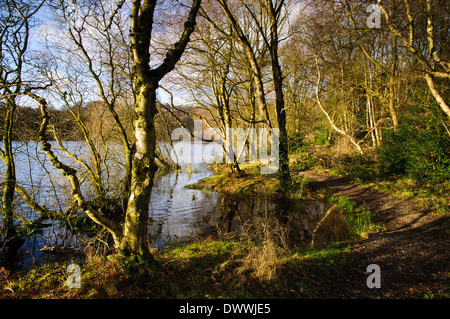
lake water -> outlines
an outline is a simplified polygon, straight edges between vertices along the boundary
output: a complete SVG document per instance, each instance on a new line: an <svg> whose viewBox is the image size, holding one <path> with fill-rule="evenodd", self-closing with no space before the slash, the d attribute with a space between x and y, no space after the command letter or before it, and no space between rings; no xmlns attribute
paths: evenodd
<svg viewBox="0 0 450 319"><path fill-rule="evenodd" d="M308 244L311 240L311 234L320 220L327 213L327 206L319 201L306 201L274 202L263 198L240 200L212 192L205 192L185 187L213 174L200 160L202 147L207 145L193 148L192 156L197 156L190 168L186 167L181 171L160 175L156 178L152 192L149 210L150 223L148 227L149 239L152 245L159 248L187 241L198 236L213 236L219 233L239 233L244 225L257 217L278 216L290 231L290 237L299 244ZM33 189L36 200L50 208L64 210L70 202L68 183L58 170L54 168L40 149L39 143L34 142L15 143L15 157L18 183L28 189ZM75 247L88 239L74 233L69 225L62 226L61 222L56 220L46 220L43 228L27 238L19 254L19 266L28 267L34 264L57 260L60 256L41 251L42 247L49 246ZM112 185L121 179L125 167L117 157L108 156L110 171L108 182ZM18 199L17 206L17 214L27 220L34 220L39 217ZM89 158L86 150L81 142L68 142L66 147L82 158ZM220 153L211 152L209 146L206 160L216 158ZM73 159L58 151L61 158L74 164ZM0 162L0 176L3 180L4 169L3 162ZM84 190L89 192L88 183L83 183ZM120 150L108 149L110 155ZM82 172L82 167L77 163L77 169Z"/></svg>

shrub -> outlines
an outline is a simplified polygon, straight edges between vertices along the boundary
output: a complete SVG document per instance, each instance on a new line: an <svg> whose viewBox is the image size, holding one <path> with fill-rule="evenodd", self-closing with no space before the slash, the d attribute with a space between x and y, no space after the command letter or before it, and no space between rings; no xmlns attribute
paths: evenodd
<svg viewBox="0 0 450 319"><path fill-rule="evenodd" d="M450 136L442 123L438 109L434 107L424 108L422 105L420 108L416 105L401 117L401 124L397 132L389 131L384 134L383 144L379 149L378 153L379 157L379 169L385 173L392 174L400 174L416 180L423 183L436 183L443 182L449 179L450 175Z"/></svg>
<svg viewBox="0 0 450 319"><path fill-rule="evenodd" d="M315 137L315 141L316 145L326 145L328 141L329 137L329 133L326 131L321 131L320 133L319 131Z"/></svg>
<svg viewBox="0 0 450 319"><path fill-rule="evenodd" d="M297 152L303 150L305 147L306 146L304 142L305 135L303 134L298 133L293 135L288 136L288 145L290 152Z"/></svg>
<svg viewBox="0 0 450 319"><path fill-rule="evenodd" d="M379 176L379 170L377 166L376 154L371 153L367 153L363 155L353 152L349 154L346 154L340 157L335 165L346 177L353 179L365 181L376 180Z"/></svg>

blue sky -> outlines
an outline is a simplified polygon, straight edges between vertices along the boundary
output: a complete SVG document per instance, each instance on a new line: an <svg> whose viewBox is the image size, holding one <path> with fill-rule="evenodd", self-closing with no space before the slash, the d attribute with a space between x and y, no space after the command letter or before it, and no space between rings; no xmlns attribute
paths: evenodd
<svg viewBox="0 0 450 319"><path fill-rule="evenodd" d="M51 43L56 41L60 41L62 40L55 37L61 37L61 33L58 31L56 22L54 22L54 13L49 6L43 6L35 16L35 23L30 33L29 52L28 50L29 57L44 55L48 50L45 43ZM158 97L161 103L170 103L170 95L164 90L160 89L158 92ZM183 103L183 99L177 97L176 90L171 93L174 95L174 102L177 104ZM58 101L54 97L46 96L51 102L53 106L58 107ZM167 89L171 86L166 83L162 83ZM92 82L93 86L93 90L97 90L94 82ZM52 53L55 53L54 49Z"/></svg>

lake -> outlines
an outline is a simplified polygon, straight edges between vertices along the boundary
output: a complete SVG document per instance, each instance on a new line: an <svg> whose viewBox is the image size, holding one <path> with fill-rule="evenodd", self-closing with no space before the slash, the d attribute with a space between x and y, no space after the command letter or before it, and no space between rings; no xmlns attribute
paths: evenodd
<svg viewBox="0 0 450 319"><path fill-rule="evenodd" d="M189 166L183 165L181 171L158 175L155 180L149 207L150 222L148 227L149 239L153 247L161 248L186 242L198 237L214 236L218 234L239 234L248 222L258 218L278 217L290 231L289 238L298 245L310 245L311 236L317 224L327 212L328 208L326 204L315 200L301 201L275 202L263 198L245 199L238 199L211 192L206 192L185 187L213 174L201 160L201 150L207 147L208 151L203 160L208 161L221 156L219 148L212 152L207 143L199 143L192 149L193 163ZM58 170L54 168L40 149L40 144L36 142L21 143L16 141L14 148L18 183L25 188L34 190L36 200L50 208L64 210L70 202L69 184ZM76 247L93 239L73 232L70 225L64 224L57 220L46 220L41 230L28 237L19 253L17 266L27 268L34 264L57 260L60 255L41 251L45 247ZM109 168L108 182L112 185L120 181L124 171L123 161L117 159L121 147L109 147L107 161ZM17 215L27 220L34 220L40 217L17 198ZM65 146L81 158L90 158L82 142L67 142ZM80 180L87 180L81 166L59 150L58 155L65 161L75 165L80 172ZM90 193L89 184L85 182L81 185L86 193ZM4 164L0 162L0 178L4 176Z"/></svg>

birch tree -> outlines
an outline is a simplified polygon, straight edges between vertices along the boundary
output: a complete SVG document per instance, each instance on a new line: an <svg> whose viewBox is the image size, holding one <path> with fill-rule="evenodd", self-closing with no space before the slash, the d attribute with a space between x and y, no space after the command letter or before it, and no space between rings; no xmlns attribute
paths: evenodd
<svg viewBox="0 0 450 319"><path fill-rule="evenodd" d="M412 57L417 60L424 78L431 93L443 112L450 118L450 108L448 103L445 99L437 83L441 81L447 84L450 78L450 61L446 51L449 48L444 39L448 38L448 15L449 17L448 5L441 5L439 1L429 0L413 2L410 0L403 0L405 10L404 17L404 27L397 24L393 17L397 12L391 10L380 0L378 0L378 5L393 36L399 39ZM422 50L422 40L425 40L426 46L426 50ZM438 22L437 18L442 24L442 28L436 28Z"/></svg>
<svg viewBox="0 0 450 319"><path fill-rule="evenodd" d="M88 217L110 233L114 241L115 248L123 255L131 255L136 254L149 256L147 230L149 205L154 175L157 169L157 165L155 161L156 153L156 141L155 118L157 111L157 90L162 79L173 70L183 53L195 28L196 18L202 0L194 0L188 11L179 39L175 44L169 46L162 61L151 61L152 41L155 14L160 12L156 7L161 4L154 0L136 0L132 2L130 13L130 42L129 47L131 52L132 66L131 78L134 92L134 134L135 146L131 163L129 195L127 202L123 225L107 217L101 209L97 209L90 204L82 189L79 177L76 170L62 161L53 150L47 139L46 133L49 128L50 117L47 100L31 90L26 93L40 104L42 120L39 133L39 137L43 150L54 166L60 170L70 183L72 197L76 206L86 213ZM72 37L89 67L89 71L96 81L101 90L104 84L93 66L96 61L88 55L80 44L83 39L82 34L78 34L89 20L75 21ZM103 18L100 24L105 32L111 27L124 7L125 0L116 3L115 9L110 11L109 19ZM111 103L110 99L105 99L105 104Z"/></svg>
<svg viewBox="0 0 450 319"><path fill-rule="evenodd" d="M388 108L390 113L394 131L398 131L399 122L396 102L397 98L395 90L400 68L399 65L399 58L400 54L399 50L398 39L394 36L390 36L388 31L386 35L386 30L370 29L367 25L367 4L361 3L356 3L349 1L345 1L345 9L349 12L349 17L354 29L355 38L359 47L368 60L376 66L379 70L388 77L388 82L387 86L388 94L387 93ZM399 5L394 2L390 6L395 7ZM368 104L371 97L368 91ZM386 47L385 51L382 47Z"/></svg>
<svg viewBox="0 0 450 319"><path fill-rule="evenodd" d="M17 186L16 173L12 141L12 132L14 115L18 107L18 97L24 93L26 87L30 85L29 79L26 79L26 54L29 44L30 31L32 22L31 19L41 7L43 2L33 4L27 1L4 0L0 2L0 103L4 104L6 111L2 131L2 137L3 147L0 151L0 156L5 164L5 173L1 207L2 219L2 234L6 241L14 240L17 235L14 223L14 198Z"/></svg>
<svg viewBox="0 0 450 319"><path fill-rule="evenodd" d="M257 36L262 38L264 44L269 51L272 71L272 78L275 94L275 100L276 118L280 134L279 155L279 173L282 181L282 185L287 186L290 180L288 148L287 143L286 114L283 89L283 77L279 57L279 44L280 40L279 35L281 18L285 3L283 0L275 2L268 0L266 1L258 1L255 5L242 1L236 5L245 14L249 15L256 26ZM252 46L246 33L229 3L232 1L218 0L222 8L224 13L229 20L242 46L251 67L256 99L261 110L266 113L266 124L268 128L273 127L269 117L261 67L256 57L255 50Z"/></svg>
<svg viewBox="0 0 450 319"><path fill-rule="evenodd" d="M194 0L184 23L184 29L178 41L167 51L163 62L154 68L150 68L150 45L152 37L153 20L157 0L134 0L131 11L131 46L134 65L133 70L133 81L136 93L135 114L135 127L136 151L133 157L133 166L131 174L131 186L122 238L120 244L120 250L127 254L131 253L140 254L148 252L147 233L148 210L154 175L157 169L155 162L156 135L155 131L156 99L156 92L160 82L167 74L173 70L176 64L180 59L186 47L195 28L195 22L202 0Z"/></svg>
<svg viewBox="0 0 450 319"><path fill-rule="evenodd" d="M52 135L61 150L83 167L94 192L93 197L101 203L112 190L109 185L109 167L106 163L109 159L109 148L105 136L107 128L105 118L111 119L112 125L123 152L125 171L122 192L126 194L130 189L133 146L133 140L126 123L127 118L123 116L124 105L133 103L133 87L131 81L131 54L126 42L126 32L127 24L122 15L116 14L114 19L110 19L113 13L114 7L101 2L84 6L79 3L63 0L58 0L52 6L55 13L54 29L45 36L51 39L46 42L48 48L44 54L46 61L37 60L35 66L53 85L48 91L56 97L61 108L67 110L76 125L88 152L89 158L75 154L65 146L59 132L52 126ZM94 109L102 109L97 113ZM90 123L96 122L95 126Z"/></svg>

